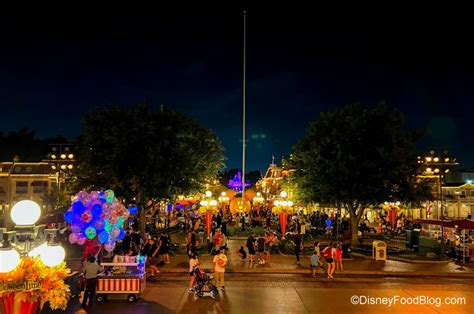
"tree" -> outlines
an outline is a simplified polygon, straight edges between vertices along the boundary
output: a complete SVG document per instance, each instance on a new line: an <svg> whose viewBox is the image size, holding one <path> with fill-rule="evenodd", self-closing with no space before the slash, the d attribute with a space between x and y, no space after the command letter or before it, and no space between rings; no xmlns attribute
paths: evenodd
<svg viewBox="0 0 474 314"><path fill-rule="evenodd" d="M76 189L113 189L115 193L129 201L134 199L142 209L140 213L144 213L144 205L151 199L173 199L178 195L201 191L204 184L213 180L224 165L224 149L217 137L211 130L200 125L195 121L179 113L163 108L157 111L152 110L143 104L128 108L110 107L97 109L84 116L84 131L78 142L78 160ZM140 227L144 232L144 224Z"/></svg>
<svg viewBox="0 0 474 314"><path fill-rule="evenodd" d="M310 124L306 136L296 145L291 162L296 171L295 178L300 188L300 197L308 201L329 202L339 207L344 206L350 214L352 244L357 246L358 240L357 234L359 223L365 208L371 205L376 206L386 201L413 201L419 197L416 176L418 169L416 155L416 144L424 133L419 131L412 132L403 129L404 121L402 114L398 111L387 107L384 102L372 107L367 107L357 104L352 104L321 114L318 120Z"/></svg>

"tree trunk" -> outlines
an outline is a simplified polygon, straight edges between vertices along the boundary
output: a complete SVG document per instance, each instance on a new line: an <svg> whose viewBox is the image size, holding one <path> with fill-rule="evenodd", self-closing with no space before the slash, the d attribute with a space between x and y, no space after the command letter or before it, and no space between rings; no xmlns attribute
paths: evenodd
<svg viewBox="0 0 474 314"><path fill-rule="evenodd" d="M359 220L358 220L356 215L351 213L350 217L351 231L351 244L354 248L355 247L359 246L358 232L358 228Z"/></svg>
<svg viewBox="0 0 474 314"><path fill-rule="evenodd" d="M346 206L350 214L351 232L351 244L354 248L355 247L359 246L358 231L358 226L365 209L365 206L360 204L357 202L353 203L348 203Z"/></svg>
<svg viewBox="0 0 474 314"><path fill-rule="evenodd" d="M146 234L146 212L145 208L141 208L139 211L139 230L140 234L144 240L145 242L146 238L145 236Z"/></svg>

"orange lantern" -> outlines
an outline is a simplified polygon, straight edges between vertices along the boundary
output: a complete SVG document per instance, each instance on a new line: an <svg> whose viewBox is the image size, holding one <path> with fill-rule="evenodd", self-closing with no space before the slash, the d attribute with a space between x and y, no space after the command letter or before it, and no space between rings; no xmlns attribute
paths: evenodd
<svg viewBox="0 0 474 314"><path fill-rule="evenodd" d="M226 191L227 198L228 196L230 200L234 199L235 195L236 195L236 191L230 189Z"/></svg>
<svg viewBox="0 0 474 314"><path fill-rule="evenodd" d="M253 190L246 190L244 194L244 198L248 201L252 201L256 194L257 193Z"/></svg>
<svg viewBox="0 0 474 314"><path fill-rule="evenodd" d="M238 212L250 212L251 206L250 202L248 201L242 202L242 199L238 198L240 199L233 199L230 204L230 209L232 214L234 215Z"/></svg>

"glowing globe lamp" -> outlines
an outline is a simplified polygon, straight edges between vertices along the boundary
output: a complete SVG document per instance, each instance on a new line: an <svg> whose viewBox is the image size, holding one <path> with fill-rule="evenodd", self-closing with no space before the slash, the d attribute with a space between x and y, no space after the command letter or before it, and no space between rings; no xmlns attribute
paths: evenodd
<svg viewBox="0 0 474 314"><path fill-rule="evenodd" d="M40 207L37 203L30 200L24 200L15 204L11 210L10 216L13 222L18 226L25 226L34 225L39 219L41 215L41 211Z"/></svg>
<svg viewBox="0 0 474 314"><path fill-rule="evenodd" d="M33 257L40 256L42 253L47 247L47 243L46 242L41 245L35 248L28 253L28 256Z"/></svg>
<svg viewBox="0 0 474 314"><path fill-rule="evenodd" d="M4 273L12 271L18 265L20 261L20 257L18 252L12 248L11 247L9 248L1 248L0 251L0 273Z"/></svg>
<svg viewBox="0 0 474 314"><path fill-rule="evenodd" d="M40 256L42 261L46 266L53 267L58 265L65 260L65 252L64 248L59 245L52 244L54 245L48 245L43 251Z"/></svg>

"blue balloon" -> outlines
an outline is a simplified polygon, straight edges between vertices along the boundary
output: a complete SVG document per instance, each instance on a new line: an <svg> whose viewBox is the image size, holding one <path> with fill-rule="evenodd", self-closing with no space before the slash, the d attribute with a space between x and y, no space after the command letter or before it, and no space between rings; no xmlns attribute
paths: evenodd
<svg viewBox="0 0 474 314"><path fill-rule="evenodd" d="M82 215L86 209L86 208L82 202L80 201L75 201L72 205L73 210L75 214L80 215Z"/></svg>
<svg viewBox="0 0 474 314"><path fill-rule="evenodd" d="M138 212L138 208L135 206L129 206L128 209L130 213L130 215L136 215Z"/></svg>
<svg viewBox="0 0 474 314"><path fill-rule="evenodd" d="M103 231L101 232L100 233L98 239L101 244L102 244L106 243L109 239L109 233L107 231Z"/></svg>
<svg viewBox="0 0 474 314"><path fill-rule="evenodd" d="M70 223L74 220L74 214L73 210L69 210L64 213L64 218L65 222Z"/></svg>
<svg viewBox="0 0 474 314"><path fill-rule="evenodd" d="M102 213L102 206L100 204L96 204L92 207L91 211L93 216L95 217L99 217Z"/></svg>
<svg viewBox="0 0 474 314"><path fill-rule="evenodd" d="M120 231L119 235L116 237L116 240L122 240L124 238L125 234L125 232L123 228L121 228Z"/></svg>
<svg viewBox="0 0 474 314"><path fill-rule="evenodd" d="M326 222L326 226L331 226L332 222L329 217L328 219L327 217L325 224Z"/></svg>
<svg viewBox="0 0 474 314"><path fill-rule="evenodd" d="M107 196L106 198L105 192L100 192L99 195L99 200L103 201L107 201Z"/></svg>

